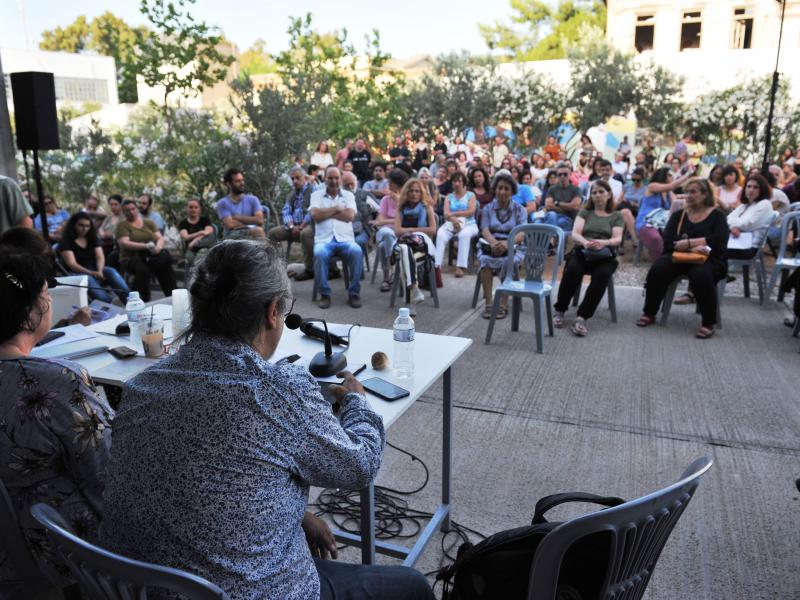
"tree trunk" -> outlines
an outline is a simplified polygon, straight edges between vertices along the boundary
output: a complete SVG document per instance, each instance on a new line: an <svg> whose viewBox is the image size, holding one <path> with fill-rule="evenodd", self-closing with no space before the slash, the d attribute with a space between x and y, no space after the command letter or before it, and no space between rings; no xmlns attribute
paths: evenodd
<svg viewBox="0 0 800 600"><path fill-rule="evenodd" d="M4 79L2 69L2 64L0 64L0 175L4 175L17 180L17 170L15 148L12 137L9 112L8 111L5 87L2 83Z"/></svg>

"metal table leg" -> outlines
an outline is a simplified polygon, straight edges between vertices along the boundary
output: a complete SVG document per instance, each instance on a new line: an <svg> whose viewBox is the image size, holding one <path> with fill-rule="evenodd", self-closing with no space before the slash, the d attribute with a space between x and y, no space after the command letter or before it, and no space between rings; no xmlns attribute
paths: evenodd
<svg viewBox="0 0 800 600"><path fill-rule="evenodd" d="M452 376L451 369L449 366L443 376L443 417L442 462L442 505L447 508L447 513L444 519L442 520L441 531L446 532L450 530L450 513L449 509L450 503L451 477L452 443Z"/></svg>
<svg viewBox="0 0 800 600"><path fill-rule="evenodd" d="M374 487L374 483L370 483L368 486L360 490L361 533L361 546L362 564L374 564L376 556L375 541L375 521L374 516L375 510Z"/></svg>

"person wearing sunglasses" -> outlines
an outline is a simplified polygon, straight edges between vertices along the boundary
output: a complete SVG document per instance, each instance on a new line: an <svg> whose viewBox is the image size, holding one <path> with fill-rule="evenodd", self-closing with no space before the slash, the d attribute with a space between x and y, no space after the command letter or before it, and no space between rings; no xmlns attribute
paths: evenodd
<svg viewBox="0 0 800 600"><path fill-rule="evenodd" d="M60 208L53 197L49 195L43 195L43 204L46 215L48 232L51 242L57 242L61 240L64 228L70 217L69 212ZM37 217L34 222L34 227L41 232L41 219Z"/></svg>
<svg viewBox="0 0 800 600"><path fill-rule="evenodd" d="M570 166L560 162L556 170L557 178L556 185L548 187L544 207L546 214L542 217L536 218L534 222L543 223L557 226L566 232L571 232L573 223L581 204L581 190L570 182L572 171Z"/></svg>
<svg viewBox="0 0 800 600"><path fill-rule="evenodd" d="M637 167L632 170L630 180L624 185L624 197L628 207L635 216L638 215L638 209L640 204L646 193L647 189L644 180L645 174L643 168Z"/></svg>

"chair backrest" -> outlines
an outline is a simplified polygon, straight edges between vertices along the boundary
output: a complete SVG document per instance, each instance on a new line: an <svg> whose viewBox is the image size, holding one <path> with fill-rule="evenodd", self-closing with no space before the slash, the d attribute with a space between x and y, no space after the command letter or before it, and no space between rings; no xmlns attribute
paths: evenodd
<svg viewBox="0 0 800 600"><path fill-rule="evenodd" d="M778 256L775 262L778 262L784 259L786 253L788 232L794 223L797 223L797 226L800 227L800 210L796 211L792 211L784 214L781 225L780 244Z"/></svg>
<svg viewBox="0 0 800 600"><path fill-rule="evenodd" d="M563 523L544 538L537 549L531 570L528 599L555 600L559 571L565 555L572 545L587 536L594 534L607 534L609 539L609 558L604 580L597 598L604 600L623 598L627 600L639 600L644 593L662 549L675 525L691 499L699 483L699 479L714 463L709 457L703 457L696 460L685 469L678 482L646 496Z"/></svg>
<svg viewBox="0 0 800 600"><path fill-rule="evenodd" d="M769 239L769 231L766 231L762 239L754 259L757 260L761 258L763 254L765 248L767 247ZM769 227L774 227L779 223L781 218L781 214L777 211L773 210L772 213L772 219L770 222Z"/></svg>
<svg viewBox="0 0 800 600"><path fill-rule="evenodd" d="M565 237L563 230L557 226L536 223L519 225L513 228L509 235L506 276L509 277L516 272L514 268L514 256L516 248L516 238L521 233L523 237L521 243L525 248L524 266L525 270L525 280L531 282L542 282L547 260L550 252L552 238L556 238L556 252L553 267L551 285L555 287L558 268L563 258L564 251Z"/></svg>
<svg viewBox="0 0 800 600"><path fill-rule="evenodd" d="M4 484L0 480L0 543L17 576L22 580L28 582L40 581L43 577L29 549L27 540L20 526L16 510Z"/></svg>
<svg viewBox="0 0 800 600"><path fill-rule="evenodd" d="M179 570L129 559L97 547L76 536L58 511L49 505L38 503L31 508L32 515L45 529L50 543L86 593L93 600L127 600L133 598L144 600L147 596L147 588L154 587L166 589L196 600L218 600L227 599L227 595L215 585L197 576Z"/></svg>

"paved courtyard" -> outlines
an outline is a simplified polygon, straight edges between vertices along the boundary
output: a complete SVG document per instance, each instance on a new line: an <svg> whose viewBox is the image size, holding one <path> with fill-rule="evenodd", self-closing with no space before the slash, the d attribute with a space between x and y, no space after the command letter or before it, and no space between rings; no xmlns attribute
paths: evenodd
<svg viewBox="0 0 800 600"><path fill-rule="evenodd" d="M498 322L491 346L483 345L487 322L479 316L483 305L470 309L474 275L458 280L446 275L438 311L429 299L418 308L417 331L469 337L475 342L454 367L454 520L486 534L529 523L537 499L555 492L582 491L636 498L673 481L694 458L707 454L715 461L665 548L646 596L651 599L700 598L715 599L796 598L799 590L800 498L793 481L800 476L799 343L781 323L788 310L774 301L762 308L755 300L742 298L739 285L730 286L722 305L723 326L710 341L693 339L699 322L691 307L674 307L668 327L656 326L643 330L633 325L643 305L641 285L647 266L625 265L617 277L618 324L611 323L605 300L589 325L589 338L577 339L566 329L545 340L545 354L535 354L531 305L525 304L519 333L510 332L510 319ZM426 489L408 498L410 508L427 511L435 507L440 487L441 385L439 381L388 432L388 441L419 456L432 471ZM363 309L349 309L341 280L332 281L333 305L324 315L331 321L390 328L396 314L388 309L389 296L369 284L369 272L363 286ZM415 489L424 478L421 468L407 457L387 447L378 483L400 489ZM294 284L298 313L309 316L324 313L311 304L311 281ZM428 547L417 566L425 573L438 567L443 555L437 538ZM588 509L587 504L551 511L551 519L562 520ZM355 550L347 549L344 556L357 561ZM395 565L395 560L381 557L379 561Z"/></svg>

